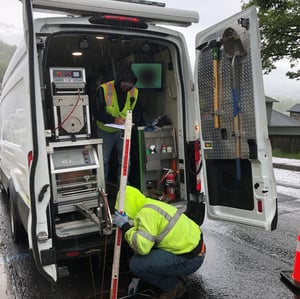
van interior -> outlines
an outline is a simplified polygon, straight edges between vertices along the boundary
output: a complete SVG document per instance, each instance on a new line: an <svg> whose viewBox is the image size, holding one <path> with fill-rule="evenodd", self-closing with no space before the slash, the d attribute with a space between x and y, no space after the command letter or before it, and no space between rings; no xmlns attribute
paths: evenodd
<svg viewBox="0 0 300 299"><path fill-rule="evenodd" d="M142 112L138 121L134 126L132 132L130 167L128 182L150 196L162 199L168 202L182 202L180 187L180 171L178 171L179 146L183 147L183 141L178 142L177 133L182 126L179 122L178 111L178 101L181 90L175 82L178 78L178 70L174 70L174 63L179 57L176 46L165 39L163 35L159 38L132 35L108 33L100 34L98 30L94 32L68 32L68 27L64 32L50 35L42 35L37 37L38 44L39 62L44 72L42 86L44 86L43 102L45 113L45 127L48 132L47 142L55 146L57 141L66 141L74 139L96 139L95 122L92 110L96 100L96 85L115 79L117 72L124 67L132 67L138 79L136 86L139 91L138 101ZM75 189L87 185L91 186L94 181L86 178L95 176L95 169L83 170L70 173L61 173L52 178L55 183L54 189L65 194L73 194ZM105 183L112 212L117 189L117 160L114 151L110 163L108 179ZM74 205L71 209L64 205L60 205L59 213L64 213L63 224L69 212L74 218ZM97 207L97 201L88 201L91 207ZM57 157L64 155L58 152ZM78 104L79 96L82 101Z"/></svg>

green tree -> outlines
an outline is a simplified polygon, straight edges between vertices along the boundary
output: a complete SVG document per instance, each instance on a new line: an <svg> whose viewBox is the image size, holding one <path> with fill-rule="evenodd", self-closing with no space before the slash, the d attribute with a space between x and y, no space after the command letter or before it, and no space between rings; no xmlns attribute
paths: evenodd
<svg viewBox="0 0 300 299"><path fill-rule="evenodd" d="M12 56L16 49L16 46L11 46L7 44L0 40L0 83L1 83L5 72L9 62Z"/></svg>
<svg viewBox="0 0 300 299"><path fill-rule="evenodd" d="M275 63L284 58L288 59L290 66L290 70L285 74L291 79L300 80L300 71L298 66L300 55L300 0L249 0L248 3L243 5L243 9L253 5L257 7L260 26L260 30L262 39L262 65L266 75L276 68Z"/></svg>

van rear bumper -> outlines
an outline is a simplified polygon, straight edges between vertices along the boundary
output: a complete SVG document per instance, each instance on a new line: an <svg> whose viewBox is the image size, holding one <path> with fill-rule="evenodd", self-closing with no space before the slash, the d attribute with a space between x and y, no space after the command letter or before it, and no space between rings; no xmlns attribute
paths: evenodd
<svg viewBox="0 0 300 299"><path fill-rule="evenodd" d="M108 253L113 252L114 244L114 234L107 236L100 236L100 234L92 235L88 237L80 238L74 238L66 240L56 240L55 246L49 249L41 251L41 257L42 265L48 265L76 258L80 258L93 255L101 255L105 249Z"/></svg>

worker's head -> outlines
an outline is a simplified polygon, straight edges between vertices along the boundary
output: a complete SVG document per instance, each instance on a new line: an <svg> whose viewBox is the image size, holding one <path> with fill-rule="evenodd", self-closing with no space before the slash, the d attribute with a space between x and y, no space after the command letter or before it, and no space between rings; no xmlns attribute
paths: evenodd
<svg viewBox="0 0 300 299"><path fill-rule="evenodd" d="M127 216L132 219L134 218L144 205L146 201L146 197L137 189L133 187L129 186L126 186L125 199L125 204L124 209ZM118 192L115 207L116 210L119 210L119 200L120 192Z"/></svg>
<svg viewBox="0 0 300 299"><path fill-rule="evenodd" d="M137 78L135 74L131 68L127 67L125 67L119 71L117 75L116 80L117 87L119 87L123 92L127 92L128 91L136 84L137 80Z"/></svg>

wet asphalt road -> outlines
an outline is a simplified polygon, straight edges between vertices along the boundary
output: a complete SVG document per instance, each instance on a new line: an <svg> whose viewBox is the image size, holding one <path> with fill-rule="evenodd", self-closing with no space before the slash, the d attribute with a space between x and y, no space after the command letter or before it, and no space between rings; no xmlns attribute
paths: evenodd
<svg viewBox="0 0 300 299"><path fill-rule="evenodd" d="M268 232L254 228L229 223L206 220L202 227L207 247L207 254L203 266L188 279L189 291L183 298L187 299L218 298L272 298L300 299L300 296L295 295L280 279L280 270L293 270L297 234L300 228L300 199L278 194L279 206L279 217L278 228L273 232ZM102 298L99 294L101 280L99 276L101 261L97 258L78 261L69 265L70 276L60 280L55 289L41 278L34 265L26 244L15 244L10 240L7 213L7 203L0 195L0 299L11 298L46 298L81 299ZM124 289L127 284L126 273L120 276L120 288ZM103 299L109 297L104 294Z"/></svg>

